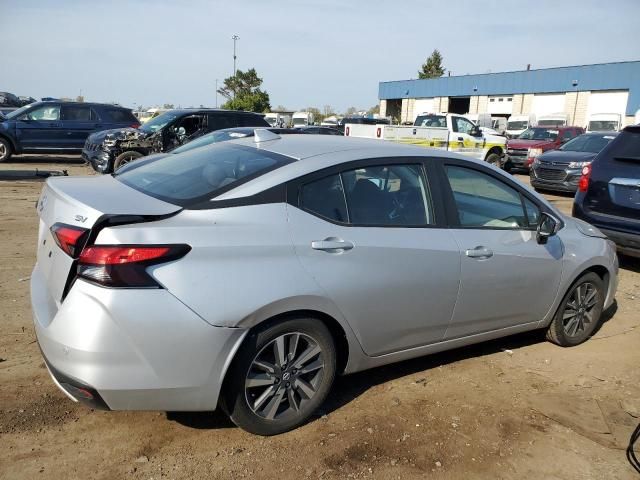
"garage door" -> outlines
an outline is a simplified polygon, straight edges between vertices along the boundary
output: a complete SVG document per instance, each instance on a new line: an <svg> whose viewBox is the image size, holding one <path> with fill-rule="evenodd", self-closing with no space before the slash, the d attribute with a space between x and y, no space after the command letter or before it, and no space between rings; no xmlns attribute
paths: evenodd
<svg viewBox="0 0 640 480"><path fill-rule="evenodd" d="M413 121L420 113L438 113L433 111L433 98L422 98L420 99L416 99L414 104L413 117L414 115Z"/></svg>
<svg viewBox="0 0 640 480"><path fill-rule="evenodd" d="M606 113L625 115L628 98L628 91L606 91L594 92L592 91L589 97L588 111L588 115Z"/></svg>
<svg viewBox="0 0 640 480"><path fill-rule="evenodd" d="M559 94L538 94L534 95L532 106L532 112L538 116L564 112L565 108L565 93Z"/></svg>
<svg viewBox="0 0 640 480"><path fill-rule="evenodd" d="M513 108L513 96L489 96L488 101L487 112L491 114L512 114Z"/></svg>

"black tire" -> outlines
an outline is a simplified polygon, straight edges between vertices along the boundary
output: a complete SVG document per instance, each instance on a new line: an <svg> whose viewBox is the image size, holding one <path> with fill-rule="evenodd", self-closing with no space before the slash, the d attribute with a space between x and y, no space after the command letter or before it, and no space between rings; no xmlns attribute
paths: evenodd
<svg viewBox="0 0 640 480"><path fill-rule="evenodd" d="M495 153L491 153L486 157L485 161L490 164L494 165L499 168L502 168L501 163L501 156Z"/></svg>
<svg viewBox="0 0 640 480"><path fill-rule="evenodd" d="M7 162L11 157L13 153L13 150L10 142L4 138L0 137L0 163L3 162Z"/></svg>
<svg viewBox="0 0 640 480"><path fill-rule="evenodd" d="M564 347L578 346L589 338L599 325L606 294L604 282L597 274L591 272L583 275L572 284L562 301L547 331L547 340ZM593 300L589 300L590 285L596 290ZM582 302L579 289L586 289L585 297L587 301ZM572 313L576 315L564 318Z"/></svg>
<svg viewBox="0 0 640 480"><path fill-rule="evenodd" d="M277 323L258 327L250 332L237 353L227 373L222 392L222 407L236 425L251 433L267 436L279 434L293 429L305 423L325 400L333 382L336 370L336 355L335 344L330 332L321 321L311 318L291 318ZM286 355L283 369L278 366L276 343L280 342L288 353L293 343L294 355ZM317 346L321 352L312 356L301 365L305 366L296 372L296 364L308 352L313 352ZM248 383L258 378L266 383L252 387ZM264 364L276 368L271 373L265 369ZM299 340L292 341L295 335L299 335ZM302 370L316 368L306 373ZM268 362L273 354L273 363ZM273 418L268 418L273 409ZM313 392L309 398L306 392Z"/></svg>
<svg viewBox="0 0 640 480"><path fill-rule="evenodd" d="M114 161L114 165L113 172L117 171L120 167L138 159L144 156L141 153L136 151L125 151L116 157Z"/></svg>

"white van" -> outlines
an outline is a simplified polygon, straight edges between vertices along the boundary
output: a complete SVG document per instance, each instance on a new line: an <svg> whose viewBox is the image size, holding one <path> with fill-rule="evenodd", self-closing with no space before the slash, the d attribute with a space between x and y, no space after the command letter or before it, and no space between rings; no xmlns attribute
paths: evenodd
<svg viewBox="0 0 640 480"><path fill-rule="evenodd" d="M620 131L622 124L622 118L620 114L610 113L601 113L599 114L593 114L589 116L588 123L586 129L588 131Z"/></svg>
<svg viewBox="0 0 640 480"><path fill-rule="evenodd" d="M532 126L536 125L536 118L535 114L529 114L527 115L512 115L508 118L506 128L506 134L508 138L514 138L518 136L528 128Z"/></svg>

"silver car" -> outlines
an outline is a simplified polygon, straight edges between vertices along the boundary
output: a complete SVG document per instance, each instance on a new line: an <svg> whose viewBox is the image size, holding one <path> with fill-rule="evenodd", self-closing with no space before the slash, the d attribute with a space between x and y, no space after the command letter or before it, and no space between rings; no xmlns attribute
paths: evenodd
<svg viewBox="0 0 640 480"><path fill-rule="evenodd" d="M111 410L207 411L221 407L239 427L264 436L286 431L305 423L326 397L336 376L529 330L546 328L549 340L565 347L582 343L595 331L602 311L614 302L618 266L614 246L598 230L583 222L565 217L536 193L490 165L440 151L379 141L328 136L279 135L259 129L254 137L211 145L128 168L114 176L49 178L36 205L40 218L36 264L30 282L36 335L53 380L71 399Z"/></svg>

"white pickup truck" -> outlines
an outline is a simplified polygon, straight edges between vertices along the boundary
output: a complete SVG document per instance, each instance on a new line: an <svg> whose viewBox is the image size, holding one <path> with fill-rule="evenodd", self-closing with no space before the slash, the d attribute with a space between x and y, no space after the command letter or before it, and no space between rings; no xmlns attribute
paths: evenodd
<svg viewBox="0 0 640 480"><path fill-rule="evenodd" d="M429 114L418 115L413 126L345 124L345 136L379 139L446 150L484 160L497 166L501 166L506 148L506 137L484 133L472 122L463 116L455 114Z"/></svg>

